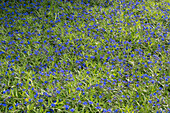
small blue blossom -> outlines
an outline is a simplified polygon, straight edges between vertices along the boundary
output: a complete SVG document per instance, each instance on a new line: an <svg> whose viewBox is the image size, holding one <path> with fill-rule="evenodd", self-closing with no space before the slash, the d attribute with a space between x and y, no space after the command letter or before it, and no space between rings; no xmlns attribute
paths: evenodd
<svg viewBox="0 0 170 113"><path fill-rule="evenodd" d="M10 106L9 109L10 110L14 107L12 106Z"/></svg>
<svg viewBox="0 0 170 113"><path fill-rule="evenodd" d="M73 108L71 108L70 111L73 112L76 110Z"/></svg>
<svg viewBox="0 0 170 113"><path fill-rule="evenodd" d="M87 104L86 100L84 103L83 101L83 105L87 105Z"/></svg>
<svg viewBox="0 0 170 113"><path fill-rule="evenodd" d="M70 106L68 105L64 105L65 109L68 110Z"/></svg>
<svg viewBox="0 0 170 113"><path fill-rule="evenodd" d="M43 99L39 99L38 102L43 102Z"/></svg>
<svg viewBox="0 0 170 113"><path fill-rule="evenodd" d="M53 107L55 107L55 104L53 103L50 105Z"/></svg>

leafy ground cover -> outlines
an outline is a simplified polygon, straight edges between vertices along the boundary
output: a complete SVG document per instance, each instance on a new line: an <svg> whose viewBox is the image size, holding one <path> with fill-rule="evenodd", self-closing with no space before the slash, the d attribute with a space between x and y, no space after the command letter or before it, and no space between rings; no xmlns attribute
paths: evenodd
<svg viewBox="0 0 170 113"><path fill-rule="evenodd" d="M137 1L115 0L101 3L98 1L83 2L79 1L72 1L68 2L53 0L48 1L44 0L34 1L29 2L27 1L20 0L11 2L7 1L6 2L0 1L0 92L0 112L26 112L30 113L37 112L64 112L84 112L88 113L103 112L113 112L117 113L121 112L131 112L152 113L170 112L170 102L169 98L170 94L169 58L170 30L170 3L168 0L154 1L150 0L146 1L142 0Z"/></svg>

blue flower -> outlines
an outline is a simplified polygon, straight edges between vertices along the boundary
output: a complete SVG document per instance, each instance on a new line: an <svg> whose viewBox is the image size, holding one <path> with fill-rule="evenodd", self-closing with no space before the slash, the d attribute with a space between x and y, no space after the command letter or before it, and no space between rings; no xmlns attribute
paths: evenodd
<svg viewBox="0 0 170 113"><path fill-rule="evenodd" d="M10 106L9 109L10 110L14 107L12 106Z"/></svg>
<svg viewBox="0 0 170 113"><path fill-rule="evenodd" d="M55 107L55 104L53 103L50 105L53 107Z"/></svg>
<svg viewBox="0 0 170 113"><path fill-rule="evenodd" d="M139 87L139 84L136 84L136 87Z"/></svg>
<svg viewBox="0 0 170 113"><path fill-rule="evenodd" d="M99 97L100 98L102 98L101 94Z"/></svg>
<svg viewBox="0 0 170 113"><path fill-rule="evenodd" d="M76 110L73 108L69 110L72 112L74 112Z"/></svg>
<svg viewBox="0 0 170 113"><path fill-rule="evenodd" d="M132 54L131 53L131 57L134 57L136 55Z"/></svg>
<svg viewBox="0 0 170 113"><path fill-rule="evenodd" d="M88 71L85 73L90 74L90 72Z"/></svg>
<svg viewBox="0 0 170 113"><path fill-rule="evenodd" d="M8 105L6 104L2 104L4 107Z"/></svg>
<svg viewBox="0 0 170 113"><path fill-rule="evenodd" d="M109 100L107 102L111 103L113 101Z"/></svg>
<svg viewBox="0 0 170 113"><path fill-rule="evenodd" d="M150 100L147 102L152 103L152 101Z"/></svg>
<svg viewBox="0 0 170 113"><path fill-rule="evenodd" d="M93 102L91 101L87 101L90 103L88 104L93 104Z"/></svg>
<svg viewBox="0 0 170 113"><path fill-rule="evenodd" d="M87 105L87 104L86 100L84 103L83 101L83 105Z"/></svg>
<svg viewBox="0 0 170 113"><path fill-rule="evenodd" d="M81 91L81 88L79 87L75 89L78 91Z"/></svg>
<svg viewBox="0 0 170 113"><path fill-rule="evenodd" d="M49 112L47 113L54 113L54 110L53 109L49 109Z"/></svg>
<svg viewBox="0 0 170 113"><path fill-rule="evenodd" d="M98 109L102 109L101 108L100 106L98 106L94 108Z"/></svg>
<svg viewBox="0 0 170 113"><path fill-rule="evenodd" d="M17 107L19 104L20 103L16 103L15 106Z"/></svg>
<svg viewBox="0 0 170 113"><path fill-rule="evenodd" d="M81 103L81 100L79 100L78 103Z"/></svg>
<svg viewBox="0 0 170 113"><path fill-rule="evenodd" d="M103 113L106 113L108 111L105 109L103 109Z"/></svg>
<svg viewBox="0 0 170 113"><path fill-rule="evenodd" d="M68 110L69 109L69 105L64 105L65 109Z"/></svg>
<svg viewBox="0 0 170 113"><path fill-rule="evenodd" d="M112 110L110 109L108 109L107 112L112 112Z"/></svg>
<svg viewBox="0 0 170 113"><path fill-rule="evenodd" d="M39 99L38 102L43 102L43 99Z"/></svg>

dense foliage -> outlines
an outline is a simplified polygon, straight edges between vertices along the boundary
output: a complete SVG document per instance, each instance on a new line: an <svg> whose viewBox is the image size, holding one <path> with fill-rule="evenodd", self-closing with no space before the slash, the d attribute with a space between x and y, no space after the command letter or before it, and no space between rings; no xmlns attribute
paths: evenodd
<svg viewBox="0 0 170 113"><path fill-rule="evenodd" d="M142 0L131 1L125 0L118 0L108 1L101 3L98 1L80 2L82 1L72 2L48 0L31 1L31 2L21 0L10 2L0 1L0 112L26 112L30 113L37 112L90 112L92 113L97 112L132 112L151 113L160 112L170 112L170 85L170 78L169 73L170 65L169 56L170 50L169 46L170 42L170 2L166 0L157 1L151 0L146 1Z"/></svg>

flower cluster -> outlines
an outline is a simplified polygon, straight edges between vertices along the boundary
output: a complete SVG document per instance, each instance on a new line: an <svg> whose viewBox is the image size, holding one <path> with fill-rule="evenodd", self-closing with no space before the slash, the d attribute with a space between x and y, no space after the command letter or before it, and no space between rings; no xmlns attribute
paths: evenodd
<svg viewBox="0 0 170 113"><path fill-rule="evenodd" d="M39 1L33 0L31 2L24 0L20 0L17 2L0 2L1 15L0 20L0 101L0 111L4 112L8 111L13 112L45 112L49 113L54 112L108 112L112 113L125 112L170 112L169 104L169 97L170 91L169 84L170 80L169 71L169 60L170 16L169 12L170 4L167 0L157 1L158 2L139 0L136 1L132 0L127 1L123 0L108 0L102 3L89 1L85 2L83 0L79 2L75 2L71 0L66 2L58 0L53 0L49 1L43 0Z"/></svg>

